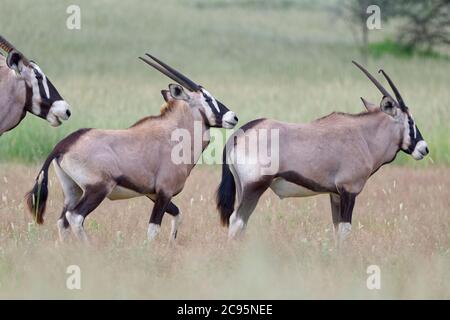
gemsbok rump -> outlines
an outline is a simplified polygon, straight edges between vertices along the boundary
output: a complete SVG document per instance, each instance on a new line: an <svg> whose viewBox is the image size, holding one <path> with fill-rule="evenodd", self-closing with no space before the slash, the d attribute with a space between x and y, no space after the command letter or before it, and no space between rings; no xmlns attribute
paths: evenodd
<svg viewBox="0 0 450 320"><path fill-rule="evenodd" d="M410 112L395 85L384 71L380 70L390 85L395 95L396 101L388 92L368 71L358 64L354 62L384 95L379 107L361 98L368 112L357 114L334 113L306 124L287 123L268 119L259 119L247 123L228 140L223 153L222 179L217 194L217 206L221 216L222 223L229 226L229 238L233 238L242 233L261 195L270 187L281 198L311 196L324 193L330 194L332 219L338 245L347 237L351 229L352 213L356 197L362 190L367 180L382 166L393 161L401 149L418 161L428 154L429 150ZM261 159L261 146L269 146L277 143L279 151L276 155L271 154L272 161L265 163ZM275 130L278 134L278 141L274 141L269 134L262 135L268 139L262 144L258 132L264 130L268 132ZM275 156L278 166L269 174L265 174L264 169L270 166ZM245 146L248 141L254 144L248 146L248 153ZM234 206L237 195L237 206Z"/></svg>
<svg viewBox="0 0 450 320"><path fill-rule="evenodd" d="M48 169L52 161L64 194L64 206L57 224L61 241L65 239L69 226L80 240L87 241L87 236L83 228L85 219L106 197L113 200L145 196L154 202L147 233L150 241L158 234L164 213L172 214L171 240L175 239L181 215L180 211L170 199L183 190L185 182L203 151L209 143L209 131L211 127L233 128L238 120L235 114L217 100L204 88L153 56L146 54L151 60L140 58L147 63L178 83L169 85L169 90L161 90L165 103L159 116L151 116L141 119L128 129L118 130L82 129L71 134L56 145L44 163L33 188L27 195L27 204L37 223L42 223L47 197ZM178 163L172 159L172 150L177 143L171 137L174 130L185 130L194 138L194 125L200 125L203 133L202 148L194 148L195 143L191 143L192 149L183 152L191 152L191 159L185 163Z"/></svg>
<svg viewBox="0 0 450 320"><path fill-rule="evenodd" d="M71 113L69 104L64 100L47 77L36 63L28 59L10 43L0 35L0 47L8 54L6 58L0 54L0 136L4 133L14 128L21 122L28 112L46 120L53 126L59 126L62 120L66 120L70 117Z"/></svg>

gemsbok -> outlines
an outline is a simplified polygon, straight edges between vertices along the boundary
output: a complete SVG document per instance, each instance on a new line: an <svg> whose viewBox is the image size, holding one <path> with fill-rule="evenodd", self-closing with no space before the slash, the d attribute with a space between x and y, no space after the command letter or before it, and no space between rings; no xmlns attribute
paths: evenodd
<svg viewBox="0 0 450 320"><path fill-rule="evenodd" d="M165 211L173 217L170 236L172 240L176 238L181 212L171 199L183 189L185 182L200 156L209 143L209 128L215 127L232 129L238 120L235 114L217 100L205 89L155 57L147 54L150 59L139 58L179 84L169 84L169 90L161 90L165 101L160 115L143 118L127 129L117 130L84 129L74 132L57 144L44 163L33 188L27 195L27 203L38 224L42 224L48 192L47 188L49 164L53 164L64 193L64 206L57 224L61 242L65 239L70 228L80 240L87 242L88 238L83 228L83 223L87 217L106 197L113 200L145 196L154 202L147 233L149 240L153 240L159 231ZM172 132L182 129L189 132L191 137L195 136L194 129L199 125L203 133L201 148L194 148L192 143L192 150L183 150L191 154L190 161L179 163L172 160L172 150L178 143L172 139Z"/></svg>
<svg viewBox="0 0 450 320"><path fill-rule="evenodd" d="M270 187L282 199L288 197L303 197L326 193L330 195L332 218L338 246L349 234L351 229L352 213L356 197L362 190L369 177L385 164L392 162L401 149L418 161L430 152L409 110L395 85L384 71L380 70L390 85L395 95L396 101L388 92L370 73L357 63L353 62L358 68L362 70L381 92L383 96L379 107L361 98L368 112L358 114L334 113L309 123L303 124L288 123L267 119L257 119L246 124L227 141L223 154L222 177L216 200L222 223L229 227L228 234L230 239L238 236L245 229L249 218L262 194ZM263 147L278 145L278 153L270 155L269 161L262 161ZM278 139L271 139L272 135L267 134L261 135L269 141L260 141L259 131L276 132ZM277 162L277 167L267 175L264 170L271 166L271 162ZM247 140L254 144L246 149ZM235 201L237 196L237 204L235 208Z"/></svg>
<svg viewBox="0 0 450 320"><path fill-rule="evenodd" d="M46 120L53 126L59 126L63 120L67 120L71 116L70 106L61 96L45 74L36 63L28 59L10 43L0 35L0 47L8 54L6 58L0 53L0 136L4 133L14 128L21 122L28 112Z"/></svg>

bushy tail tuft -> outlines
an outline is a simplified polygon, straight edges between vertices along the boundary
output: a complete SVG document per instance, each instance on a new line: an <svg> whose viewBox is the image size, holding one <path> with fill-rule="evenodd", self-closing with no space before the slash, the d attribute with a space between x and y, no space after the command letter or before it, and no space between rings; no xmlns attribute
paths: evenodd
<svg viewBox="0 0 450 320"><path fill-rule="evenodd" d="M225 148L223 154L222 175L222 179L220 184L218 188L216 196L217 208L220 214L222 224L225 226L229 226L229 219L232 214L234 210L234 206L236 193L236 186L234 178L228 164L226 162L226 150Z"/></svg>
<svg viewBox="0 0 450 320"><path fill-rule="evenodd" d="M37 224L42 224L44 221L44 215L46 208L46 204L48 196L48 172L49 166L54 157L53 152L46 160L36 179L36 181L32 189L25 196L28 208L30 212L33 216Z"/></svg>

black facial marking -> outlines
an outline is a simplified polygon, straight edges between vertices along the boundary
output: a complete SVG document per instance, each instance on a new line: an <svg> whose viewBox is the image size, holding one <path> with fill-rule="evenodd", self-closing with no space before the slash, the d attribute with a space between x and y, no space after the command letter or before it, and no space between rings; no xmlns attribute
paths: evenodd
<svg viewBox="0 0 450 320"><path fill-rule="evenodd" d="M221 114L219 110L218 112L215 106L211 97L204 93L202 93L205 100L208 104L212 111L216 116Z"/></svg>
<svg viewBox="0 0 450 320"><path fill-rule="evenodd" d="M43 117L41 118L46 118L52 105L56 101L64 100L59 93L53 85L48 77L46 79L49 94L48 98L44 86L44 80L43 76L37 69L33 69L35 74L36 79L38 82L39 94L41 98L41 102L40 106L41 108L41 112L38 116Z"/></svg>
<svg viewBox="0 0 450 320"><path fill-rule="evenodd" d="M413 152L418 141L422 140L421 137L420 133L415 125L415 124L411 116L408 113L408 124L410 141L410 145L409 145L407 150L404 151L408 154L410 154ZM416 137L414 134L416 128ZM419 137L420 135L420 139L418 139Z"/></svg>

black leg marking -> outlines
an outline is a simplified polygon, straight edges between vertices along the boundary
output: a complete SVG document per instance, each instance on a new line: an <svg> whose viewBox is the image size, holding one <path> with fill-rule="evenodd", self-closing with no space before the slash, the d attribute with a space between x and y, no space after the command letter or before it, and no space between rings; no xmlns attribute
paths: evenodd
<svg viewBox="0 0 450 320"><path fill-rule="evenodd" d="M176 217L180 212L179 208L171 201L170 201L167 206L165 212L173 216L174 217ZM156 200L151 198L150 196L146 196L154 203L156 202Z"/></svg>
<svg viewBox="0 0 450 320"><path fill-rule="evenodd" d="M92 211L96 209L105 198L108 193L109 193L106 187L102 186L98 186L94 185L95 186L88 186L85 191L82 197L76 206L72 209L67 209L73 214L77 214L83 216L85 219Z"/></svg>
<svg viewBox="0 0 450 320"><path fill-rule="evenodd" d="M158 193L151 215L150 220L149 222L153 224L161 225L162 219L167 208L169 203L170 203L171 198L161 193L159 195Z"/></svg>
<svg viewBox="0 0 450 320"><path fill-rule="evenodd" d="M171 201L170 201L166 208L166 212L174 217L176 217L179 213L180 211L178 207Z"/></svg>
<svg viewBox="0 0 450 320"><path fill-rule="evenodd" d="M350 223L352 222L352 214L357 194L353 193L350 193L344 190L340 192L340 204L341 222L345 222Z"/></svg>

